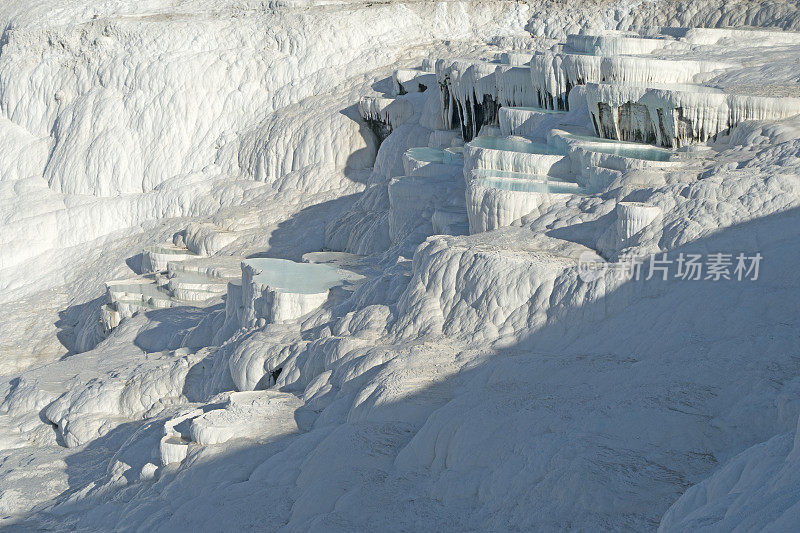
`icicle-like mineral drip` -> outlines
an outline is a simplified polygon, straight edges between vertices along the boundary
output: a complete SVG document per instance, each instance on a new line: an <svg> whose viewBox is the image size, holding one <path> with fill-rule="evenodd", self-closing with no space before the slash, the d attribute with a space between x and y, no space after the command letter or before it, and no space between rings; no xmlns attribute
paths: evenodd
<svg viewBox="0 0 800 533"><path fill-rule="evenodd" d="M564 110L568 109L568 95L573 87L590 83L612 82L638 85L652 83L665 84L678 83L682 84L704 81L715 72L734 66L730 63L714 61L668 60L646 57L620 56L606 57L586 55L544 52L536 54L531 62L531 81L538 100L538 105L543 108Z"/></svg>
<svg viewBox="0 0 800 533"><path fill-rule="evenodd" d="M497 125L497 90L495 78L496 63L475 59L440 60L436 63L436 73L441 92L441 102L445 127L452 128L460 126L463 139L469 140L476 136L483 125Z"/></svg>
<svg viewBox="0 0 800 533"><path fill-rule="evenodd" d="M779 98L727 93L719 89L695 85L675 85L662 88L615 84L587 84L587 103L596 131L601 137L620 140L645 142L667 147L679 147L689 143L706 141L746 120L774 120L800 114L800 98Z"/></svg>
<svg viewBox="0 0 800 533"><path fill-rule="evenodd" d="M498 105L502 107L533 106L538 105L538 98L532 84L529 67L501 65L495 69L496 100Z"/></svg>
<svg viewBox="0 0 800 533"><path fill-rule="evenodd" d="M363 97L359 102L358 109L360 115L375 134L381 143L397 126L405 123L413 117L414 113L412 104L406 100L401 98L396 99L377 97Z"/></svg>

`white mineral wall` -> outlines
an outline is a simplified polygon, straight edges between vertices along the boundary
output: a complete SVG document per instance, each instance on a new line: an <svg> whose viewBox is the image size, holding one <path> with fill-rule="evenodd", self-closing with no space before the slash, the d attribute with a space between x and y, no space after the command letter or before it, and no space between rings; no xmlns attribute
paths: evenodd
<svg viewBox="0 0 800 533"><path fill-rule="evenodd" d="M437 208L463 208L464 190L460 172L434 176L418 175L395 178L389 183L389 234L393 243L398 244L411 236L414 246L433 232L432 218Z"/></svg>
<svg viewBox="0 0 800 533"><path fill-rule="evenodd" d="M778 119L800 114L800 98L753 96L729 93L716 89L701 86L677 85L673 88L651 88L643 86L608 84L588 84L586 93L588 106L599 135L611 139L644 141L667 147L679 147L690 142L703 142L747 120Z"/></svg>
<svg viewBox="0 0 800 533"><path fill-rule="evenodd" d="M573 34L567 37L567 46L576 51L598 56L607 55L640 54L648 54L660 49L678 44L668 37L654 38L644 38L634 34L628 35L622 34L592 35L588 34L580 35Z"/></svg>
<svg viewBox="0 0 800 533"><path fill-rule="evenodd" d="M398 98L366 97L362 97L358 105L359 115L366 121L370 121L379 122L389 127L389 131L403 124L411 119L414 113L413 107L406 99Z"/></svg>
<svg viewBox="0 0 800 533"><path fill-rule="evenodd" d="M622 56L601 56L555 53L549 51L538 53L534 56L531 63L531 81L537 93L539 105L547 109L568 110L568 94L573 87L590 83L609 82L640 85L649 83L668 84L676 83L680 84L700 82L712 77L714 73L736 65L734 63L721 61L679 60L670 60L646 57Z"/></svg>
<svg viewBox="0 0 800 533"><path fill-rule="evenodd" d="M394 96L414 92L423 92L429 88L435 92L437 83L435 72L427 72L423 70L407 69L399 69L394 71L392 75L393 89Z"/></svg>
<svg viewBox="0 0 800 533"><path fill-rule="evenodd" d="M515 238L510 234L491 232L471 236L469 241L459 245L450 237L431 237L418 249L413 262L413 277L399 304L400 319L395 326L397 333L403 335L415 335L421 331L459 336L464 334L477 342L497 338L501 333L541 324L546 318L548 303L557 277L576 263L572 259L556 257L545 251L510 248L504 251L493 246L489 242L510 242Z"/></svg>
<svg viewBox="0 0 800 533"><path fill-rule="evenodd" d="M411 175L437 177L441 177L450 176L450 177L461 176L462 172L462 165L458 163L449 163L425 160L426 155L419 159L414 156L413 152L407 151L403 156L403 165L404 175Z"/></svg>
<svg viewBox="0 0 800 533"><path fill-rule="evenodd" d="M460 125L464 139L468 140L476 136L482 126L496 124L496 113L498 105L498 91L495 75L498 64L489 61L477 59L439 59L436 63L436 76L440 87L442 116L446 129ZM514 97L514 79L510 76L507 81L507 97Z"/></svg>
<svg viewBox="0 0 800 533"><path fill-rule="evenodd" d="M518 106L534 106L538 104L538 99L531 82L530 70L528 66L513 66L501 65L496 67L494 80L496 88L496 101L501 107Z"/></svg>
<svg viewBox="0 0 800 533"><path fill-rule="evenodd" d="M568 55L546 51L535 54L531 61L530 71L532 84L537 94L538 106L545 109L558 110L567 110L569 105L568 95L572 87L576 85L581 85L600 78L600 65L603 58L599 56L590 56Z"/></svg>
<svg viewBox="0 0 800 533"><path fill-rule="evenodd" d="M241 327L252 327L257 324L265 324L280 323L295 320L318 308L328 300L329 290L318 292L293 292L289 289L277 289L255 279L260 270L244 261L242 265L242 298L243 310Z"/></svg>
<svg viewBox="0 0 800 533"><path fill-rule="evenodd" d="M327 142L312 135L314 119L314 96L303 100L269 133L258 131L270 121L249 123L246 138L226 135L216 156L217 174L236 178L257 176L269 182L214 188L200 180L179 180L181 190L203 189L202 198L179 195L173 217L141 237L126 228L81 253L97 259L80 263L74 250L0 272L3 283L16 284L21 273L34 283L77 283L76 294L90 295L96 270L112 271L151 242L163 242L190 222L211 224L186 236L194 248L226 253L274 252L296 255L323 246L319 239L292 231L314 217L283 210L294 198L323 190L362 195L350 211L352 197L321 196L343 215L330 225L331 240L374 255L354 261L366 266L368 278L341 307L326 306L296 322L241 329L242 287L230 283L223 326L223 309L153 309L117 323L117 330L93 350L12 372L0 386L0 427L3 431L2 520L22 529L73 528L78 530L252 528L254 524L284 524L287 530L430 529L430 523L448 523L453 529L598 530L675 530L791 529L797 521L796 460L793 445L799 410L795 350L799 296L796 289L799 131L798 119L741 124L711 151L687 150L679 168L631 169L614 154L597 155L586 172L615 174L616 183L599 194L543 205L511 226L473 235L429 237L420 248L393 246L388 237L389 179L402 171L402 145L425 145L433 128L426 124L405 124L393 132L372 173L328 173L327 153L351 146L356 98L330 88L341 99L346 136ZM664 288L603 278L589 283L576 274L578 257L600 258L593 251L607 230L627 234L613 211L622 202L648 203L662 212L632 236L629 252L680 252L675 247L696 246L703 253L725 250L765 253L761 284L674 282ZM649 22L797 24L789 2L707 1L623 4L570 1L528 10L531 31L540 35L570 33L587 24L625 27ZM219 1L184 0L161 12L159 2L6 2L25 12L3 26L14 32L35 20L89 21L122 11L147 24L202 14L209 25L228 19L233 26L264 10L262 1L237 0L235 12L218 15ZM70 330L51 328L91 314L67 309L63 320L53 312L84 301L56 301L58 289L6 304L1 318L3 369L24 349L16 334L23 328L65 338ZM280 141L279 129L308 114L307 124L282 146L287 172L259 170L262 150ZM290 13L363 10L361 4L333 5L291 0L268 3L288 25L297 22ZM43 201L24 204L38 216L56 205L23 177L4 191ZM383 32L402 34L418 6L409 3ZM435 207L430 226L449 232L454 212ZM62 206L91 208L98 197L67 195ZM466 40L464 20L456 16L444 34ZM479 20L481 26L516 27L505 16ZM228 230L242 230L227 245L213 241ZM183 423L202 414L193 437ZM288 193L278 197L259 193L274 186ZM385 12L378 13L358 20L380 24ZM281 390L242 395L231 392L266 388ZM320 32L313 38L334 41L342 36ZM774 71L791 72L791 65L777 60ZM188 208L203 220L180 220ZM428 51L429 34L413 42ZM394 41L380 41L375 47L390 51ZM28 171L14 162L7 175ZM16 222L26 218L17 207L10 215ZM439 3L431 9L453 10L453 3ZM253 223L271 218L279 228ZM625 251L603 247L610 258ZM30 246L41 246L30 229Z"/></svg>
<svg viewBox="0 0 800 533"><path fill-rule="evenodd" d="M549 201L547 193L516 191L504 190L487 185L481 180L473 180L466 187L466 203L470 234L488 231L507 226L529 214Z"/></svg>
<svg viewBox="0 0 800 533"><path fill-rule="evenodd" d="M660 533L675 532L711 523L720 529L734 529L738 527L771 528L778 530L791 530L797 522L796 499L791 496L796 492L796 481L800 473L800 429L777 435L766 441L755 444L721 465L711 476L692 486L672 505L662 518L658 529Z"/></svg>
<svg viewBox="0 0 800 533"><path fill-rule="evenodd" d="M540 111L510 107L501 107L499 111L499 117L500 131L501 135L506 136L514 135L519 136L536 136L550 124L555 124L565 118L559 113L548 113Z"/></svg>
<svg viewBox="0 0 800 533"><path fill-rule="evenodd" d="M570 173L570 161L565 155L541 154L536 154L493 149L474 146L468 143L465 147L464 156L464 181L470 181L473 169L491 169L518 172L529 174L550 175L557 177L567 177Z"/></svg>
<svg viewBox="0 0 800 533"><path fill-rule="evenodd" d="M641 231L661 214L660 208L640 202L619 202L616 207L617 220L616 225L617 234L623 241L630 238Z"/></svg>

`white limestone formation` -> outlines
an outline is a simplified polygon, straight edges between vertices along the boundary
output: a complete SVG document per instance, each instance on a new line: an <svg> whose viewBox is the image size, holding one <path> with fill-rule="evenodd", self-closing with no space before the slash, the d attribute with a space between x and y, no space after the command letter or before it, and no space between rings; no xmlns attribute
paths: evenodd
<svg viewBox="0 0 800 533"><path fill-rule="evenodd" d="M534 55L531 61L530 71L532 86L537 96L537 105L541 108L553 110L569 110L569 94L572 88L577 85L583 85L590 81L601 79L600 68L603 58L599 56L556 53L544 51Z"/></svg>
<svg viewBox="0 0 800 533"><path fill-rule="evenodd" d="M685 164L685 159L675 151L644 144L611 140L593 136L588 131L580 130L576 132L559 129L551 129L547 138L548 144L566 153L569 160L572 174L586 189L595 191L602 190L627 171L634 170L668 171L678 169Z"/></svg>
<svg viewBox="0 0 800 533"><path fill-rule="evenodd" d="M170 243L165 243L167 244L148 246L142 254L142 273L148 273L161 272L167 270L168 263L184 261L197 256L185 247L176 246Z"/></svg>
<svg viewBox="0 0 800 533"><path fill-rule="evenodd" d="M531 136L543 129L548 124L560 120L565 112L533 107L509 107L501 107L499 111L499 122L501 135L506 136Z"/></svg>
<svg viewBox="0 0 800 533"><path fill-rule="evenodd" d="M173 302L168 294L159 290L157 286L150 280L139 278L134 278L125 280L118 280L106 282L107 294L110 301L114 303L133 306L133 307L140 306L144 308L163 308L172 306Z"/></svg>
<svg viewBox="0 0 800 533"><path fill-rule="evenodd" d="M532 53L520 52L501 52L496 59L502 64L516 67L529 65L532 57Z"/></svg>
<svg viewBox="0 0 800 533"><path fill-rule="evenodd" d="M568 95L573 87L590 83L612 83L642 85L653 84L686 84L702 82L712 78L715 74L737 66L732 62L673 58L667 59L643 56L609 56L556 53L547 51L534 56L531 65L531 80L538 97L538 105L551 109L568 110Z"/></svg>
<svg viewBox="0 0 800 533"><path fill-rule="evenodd" d="M495 70L496 102L501 107L518 107L533 106L537 104L538 100L531 82L530 67L525 66L498 65Z"/></svg>
<svg viewBox="0 0 800 533"><path fill-rule="evenodd" d="M495 74L498 66L495 62L479 59L439 59L436 63L436 75L440 90L442 115L446 128L460 127L463 139L467 141L478 135L482 126L497 124L498 92ZM508 96L513 96L513 88L509 87ZM511 85L517 78L508 77Z"/></svg>
<svg viewBox="0 0 800 533"><path fill-rule="evenodd" d="M358 105L359 114L379 139L381 141L387 137L395 129L399 126L409 121L413 115L413 110L412 106L408 100L401 98L362 97Z"/></svg>
<svg viewBox="0 0 800 533"><path fill-rule="evenodd" d="M616 228L618 236L622 241L626 241L641 231L662 213L659 207L639 202L618 202L616 206Z"/></svg>
<svg viewBox="0 0 800 533"><path fill-rule="evenodd" d="M257 324L289 322L295 320L317 309L327 301L330 289L341 284L342 278L337 269L326 265L299 263L282 259L264 258L253 258L242 261L242 285L241 303L243 307L242 326L251 327ZM235 300L236 294L228 294L229 299Z"/></svg>
<svg viewBox="0 0 800 533"><path fill-rule="evenodd" d="M660 33L678 38L693 45L713 45L742 42L751 47L765 47L792 44L800 44L800 35L795 31L782 31L776 28L763 28L743 26L744 27L670 27L660 28Z"/></svg>
<svg viewBox="0 0 800 533"><path fill-rule="evenodd" d="M424 147L411 148L403 154L403 165L406 175L424 176L433 177L460 176L462 172L463 160L455 158L443 150Z"/></svg>
<svg viewBox="0 0 800 533"><path fill-rule="evenodd" d="M228 280L191 273L177 273L169 278L167 285L169 292L177 299L189 302L203 302L218 295L222 295L226 293Z"/></svg>
<svg viewBox="0 0 800 533"><path fill-rule="evenodd" d="M452 129L454 130L435 130L430 133L428 144L428 147L435 149L443 149L451 147L453 143L461 141L461 134L460 130Z"/></svg>
<svg viewBox="0 0 800 533"><path fill-rule="evenodd" d="M131 317L138 313L150 310L168 308L181 304L167 292L159 287L153 280L144 278L133 278L124 280L118 280L106 282L106 297L107 303L101 311L101 320L104 331L109 332L119 325L122 319Z"/></svg>
<svg viewBox="0 0 800 533"><path fill-rule="evenodd" d="M465 145L464 156L464 177L468 180L473 169L490 169L503 170L533 174L551 175L557 177L563 177L570 174L570 164L564 153L552 147L542 143L538 143L522 137L478 137Z"/></svg>
<svg viewBox="0 0 800 533"><path fill-rule="evenodd" d="M676 532L688 528L699 528L709 524L721 530L747 527L790 531L797 522L796 496L796 482L800 465L800 432L795 428L766 440L755 444L724 463L709 477L689 488L666 512L658 527L658 532Z"/></svg>
<svg viewBox="0 0 800 533"><path fill-rule="evenodd" d="M463 138L467 141L478 135L484 126L498 125L498 109L504 106L532 106L537 104L538 98L531 83L530 70L527 65L513 65L478 59L464 59L448 60L442 59L437 61L436 73L441 92L443 116L446 127L452 128L460 125Z"/></svg>
<svg viewBox="0 0 800 533"><path fill-rule="evenodd" d="M775 97L747 94L739 94L700 85L667 85L659 87L651 86L589 83L587 87L587 103L596 130L603 138L645 142L667 147L680 147L689 143L707 141L747 120L776 120L800 114L800 97Z"/></svg>
<svg viewBox="0 0 800 533"><path fill-rule="evenodd" d="M437 82L435 72L430 72L419 69L399 69L394 71L392 76L393 84L393 94L397 96L409 93L418 92L423 92L429 88L433 90L437 89Z"/></svg>
<svg viewBox="0 0 800 533"><path fill-rule="evenodd" d="M388 186L389 206L388 222L390 239L395 245L407 240L415 246L433 232L432 218L436 210L463 207L464 190L461 167L450 165L453 170L445 173L419 174L393 178Z"/></svg>
<svg viewBox="0 0 800 533"><path fill-rule="evenodd" d="M181 248L162 246L146 248L145 254L151 253L150 269L145 269L146 273L154 268L153 257L166 263L153 276L148 274L142 277L106 282L106 296L107 304L102 307L100 319L106 335L119 325L121 321L143 311L188 305L195 306L207 306L210 300L225 295L230 282L240 278L240 258L233 257L201 258ZM171 258L177 255L178 261ZM185 253L176 254L176 250Z"/></svg>
<svg viewBox="0 0 800 533"><path fill-rule="evenodd" d="M221 444L233 439L249 439L259 441L281 438L300 432L293 414L303 404L302 400L293 394L274 391L249 391L231 393L224 407L206 412L192 419L189 428L189 434L192 442L205 446Z"/></svg>
<svg viewBox="0 0 800 533"><path fill-rule="evenodd" d="M463 209L458 208L436 207L432 215L431 220L433 234L460 235L468 232L468 219L467 215Z"/></svg>
<svg viewBox="0 0 800 533"><path fill-rule="evenodd" d="M236 240L237 236L235 232L222 228L213 223L202 222L200 223L193 222L188 225L185 230L185 243L188 250L199 256L210 256L215 254Z"/></svg>
<svg viewBox="0 0 800 533"><path fill-rule="evenodd" d="M0 216L0 527L28 531L218 531L636 530L794 530L798 521L800 370L797 359L800 177L799 9L796 2L725 0L553 2L262 0L91 1L7 0L0 9ZM677 276L689 255L701 255L702 276ZM632 276L628 257L643 258L639 280Z"/></svg>
<svg viewBox="0 0 800 533"><path fill-rule="evenodd" d="M193 419L203 414L202 409L192 409L187 412L181 414L165 422L163 436L159 442L159 456L162 466L167 466L176 463L180 463L185 460L188 454L190 444L188 428L189 422Z"/></svg>
<svg viewBox="0 0 800 533"><path fill-rule="evenodd" d="M677 46L684 43L678 43L668 35L643 36L634 32L624 32L604 31L600 36L589 33L581 34L572 34L567 36L566 45L577 52L589 54L596 56L607 55L620 55L649 54L664 48Z"/></svg>
<svg viewBox="0 0 800 533"><path fill-rule="evenodd" d="M472 180L467 186L466 195L467 211L470 235L511 225L520 219L558 199L563 201L576 194L580 194L580 188L575 184L556 182L550 182L545 179L519 179L503 177L486 177Z"/></svg>

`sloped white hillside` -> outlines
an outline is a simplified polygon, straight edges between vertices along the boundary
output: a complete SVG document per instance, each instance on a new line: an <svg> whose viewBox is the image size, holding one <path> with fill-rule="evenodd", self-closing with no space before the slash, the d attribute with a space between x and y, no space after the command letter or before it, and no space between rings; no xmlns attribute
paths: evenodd
<svg viewBox="0 0 800 533"><path fill-rule="evenodd" d="M798 523L800 248L800 84L800 8L780 1L413 2L180 0L173 2L7 1L0 9L0 369L0 521L11 530L268 531L753 530L794 531Z"/></svg>

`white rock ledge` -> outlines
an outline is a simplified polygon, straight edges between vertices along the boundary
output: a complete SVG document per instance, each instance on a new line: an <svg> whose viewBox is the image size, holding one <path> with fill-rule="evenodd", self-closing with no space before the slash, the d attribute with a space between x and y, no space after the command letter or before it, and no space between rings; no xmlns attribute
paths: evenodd
<svg viewBox="0 0 800 533"><path fill-rule="evenodd" d="M435 89L437 84L435 72L429 72L419 69L398 69L393 72L392 78L394 95L401 95L416 92L423 92L429 88Z"/></svg>
<svg viewBox="0 0 800 533"><path fill-rule="evenodd" d="M456 177L462 174L463 158L456 157L450 152L444 150L425 147L418 147L407 150L403 156L403 165L406 175L427 176L431 177L440 176L447 176Z"/></svg>
<svg viewBox="0 0 800 533"><path fill-rule="evenodd" d="M439 59L436 63L436 75L440 90L442 118L446 128L461 127L462 136L466 141L476 136L483 125L497 124L498 93L495 75L498 63L481 59L456 59Z"/></svg>
<svg viewBox="0 0 800 533"><path fill-rule="evenodd" d="M461 138L461 132L457 128L452 130L435 130L430 133L429 138L428 147L436 149L445 149L455 145L459 145L463 144L463 140Z"/></svg>
<svg viewBox="0 0 800 533"><path fill-rule="evenodd" d="M538 105L550 109L565 110L569 108L568 95L573 87L590 83L652 84L697 83L705 81L715 74L737 65L731 62L679 59L664 59L652 57L632 56L602 56L579 54L556 53L545 51L536 54L532 59L530 70L532 86L537 95Z"/></svg>
<svg viewBox="0 0 800 533"><path fill-rule="evenodd" d="M681 43L666 35L644 36L630 32L616 32L612 30L607 30L601 35L582 34L578 35L574 34L567 35L566 46L575 51L595 55L614 55L649 54L667 47L688 47L686 43Z"/></svg>
<svg viewBox="0 0 800 533"><path fill-rule="evenodd" d="M414 114L413 106L410 102L403 98L363 97L359 102L358 106L359 114L378 138L382 142L394 129L410 120Z"/></svg>
<svg viewBox="0 0 800 533"><path fill-rule="evenodd" d="M242 261L242 302L243 308L242 325L250 327L265 323L279 323L295 320L320 307L327 301L330 289L342 283L342 277L336 268L325 265L309 263L299 263L283 259L265 258L252 258ZM237 295L229 293L228 298L233 301Z"/></svg>
<svg viewBox="0 0 800 533"><path fill-rule="evenodd" d="M586 92L588 108L596 131L601 137L620 140L645 142L666 147L680 147L689 143L706 141L746 120L776 120L800 114L800 98L759 96L731 93L719 89L697 85L655 86L588 83Z"/></svg>
<svg viewBox="0 0 800 533"><path fill-rule="evenodd" d="M514 222L557 199L567 200L572 196L581 194L581 188L576 183L552 182L544 180L518 179L502 177L472 179L466 190L466 203L470 235L512 225Z"/></svg>
<svg viewBox="0 0 800 533"><path fill-rule="evenodd" d="M457 166L450 166L451 172L443 174L426 176L422 175L401 176L391 180L388 189L390 207L389 214L389 234L393 243L399 243L416 233L415 245L433 231L432 218L437 209L463 208L464 184L460 176L462 169Z"/></svg>
<svg viewBox="0 0 800 533"><path fill-rule="evenodd" d="M518 107L501 107L499 111L499 122L501 135L506 136L516 135L519 136L526 136L531 135L538 130L545 124L551 121L561 119L565 115L565 111L560 111L528 106L522 106Z"/></svg>
<svg viewBox="0 0 800 533"><path fill-rule="evenodd" d="M303 405L303 401L292 394L269 390L236 392L231 394L224 408L212 410L192 419L189 429L191 441L204 446L219 444L235 439L251 439L263 442L299 432L293 413Z"/></svg>
<svg viewBox="0 0 800 533"><path fill-rule="evenodd" d="M570 164L564 153L553 147L542 143L538 143L522 137L491 137L481 136L466 144L464 150L464 172L465 180L470 180L472 169L490 169L503 170L533 174L540 174L561 177L569 176L570 170Z"/></svg>
<svg viewBox="0 0 800 533"><path fill-rule="evenodd" d="M175 246L171 243L149 246L142 252L142 272L146 273L161 272L167 270L167 266L169 262L174 262L183 261L197 257L196 254L184 247Z"/></svg>
<svg viewBox="0 0 800 533"><path fill-rule="evenodd" d="M617 217L616 224L617 235L623 242L630 238L641 231L655 220L661 213L661 209L656 206L638 202L619 202L616 206L616 213Z"/></svg>

